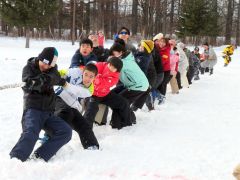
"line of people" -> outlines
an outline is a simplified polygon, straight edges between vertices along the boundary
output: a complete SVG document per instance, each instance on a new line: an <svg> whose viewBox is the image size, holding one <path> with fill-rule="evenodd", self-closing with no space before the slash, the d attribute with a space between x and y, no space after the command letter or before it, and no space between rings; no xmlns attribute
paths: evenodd
<svg viewBox="0 0 240 180"><path fill-rule="evenodd" d="M203 55L199 55L199 49L197 46L192 53L182 42L176 43L176 40L167 38L161 33L157 34L152 40L142 40L137 49L133 45L129 40L130 32L126 27L122 27L118 33L118 37L114 42L110 49L106 49L98 44L98 37L94 34L90 34L87 39L83 39L80 43L80 47L76 51L71 60L69 69L58 70L56 64L58 53L55 47L47 47L36 57L30 58L23 70L22 79L25 84L22 88L24 93L24 107L22 119L22 132L21 136L16 144L10 152L10 157L25 161L29 158L39 137L40 130L45 130L45 136L42 140L42 145L34 151L32 158L39 158L47 161L65 144L71 139L72 133L72 129L78 133L83 148L93 150L99 149L99 144L93 130L93 124L105 125L107 122L108 113L111 117L110 122L111 127L119 130L127 126L131 126L137 123L135 112L146 104L149 110L154 110L154 105L163 103L166 99L167 85L170 83L173 94L178 94L180 89L184 87L189 87L193 80L199 80L199 72L209 67L211 75L213 72L213 67L216 63L216 55L211 47L206 43L202 46L205 48ZM109 107L112 111L111 116L108 112Z"/></svg>

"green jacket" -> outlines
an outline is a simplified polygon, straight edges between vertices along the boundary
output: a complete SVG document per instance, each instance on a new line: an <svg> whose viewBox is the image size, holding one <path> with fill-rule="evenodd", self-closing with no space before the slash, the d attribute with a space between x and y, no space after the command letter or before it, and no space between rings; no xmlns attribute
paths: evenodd
<svg viewBox="0 0 240 180"><path fill-rule="evenodd" d="M127 89L131 90L140 91L145 91L148 89L149 85L149 84L148 80L143 72L140 68L135 61L134 57L132 53L130 53L124 58L122 58L123 66L123 67L120 73L120 80L124 85Z"/></svg>

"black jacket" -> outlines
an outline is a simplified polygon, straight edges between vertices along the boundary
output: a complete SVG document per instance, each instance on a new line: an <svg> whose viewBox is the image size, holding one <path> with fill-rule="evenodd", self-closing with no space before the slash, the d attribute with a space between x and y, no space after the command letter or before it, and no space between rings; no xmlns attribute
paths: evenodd
<svg viewBox="0 0 240 180"><path fill-rule="evenodd" d="M151 57L148 68L147 72L147 76L149 83L151 86L152 87L155 85L157 77L157 75L153 60L153 58Z"/></svg>
<svg viewBox="0 0 240 180"><path fill-rule="evenodd" d="M157 74L163 73L163 69L162 60L159 53L158 46L157 48L155 44L154 46L154 50L153 48L152 55L153 59L155 68Z"/></svg>
<svg viewBox="0 0 240 180"><path fill-rule="evenodd" d="M97 56L97 61L100 62L106 62L109 56L109 50L104 48L100 46L96 47L94 47L92 53L93 51L93 54Z"/></svg>
<svg viewBox="0 0 240 180"><path fill-rule="evenodd" d="M24 109L27 109L32 108L44 111L54 111L55 103L55 94L53 89L53 85L60 85L60 86L64 85L66 81L65 80L61 78L56 65L53 69L52 67L48 72L41 72L38 65L39 61L37 58L30 58L27 63L27 65L23 68L22 75L22 81L26 83L25 84L22 88L24 93Z"/></svg>

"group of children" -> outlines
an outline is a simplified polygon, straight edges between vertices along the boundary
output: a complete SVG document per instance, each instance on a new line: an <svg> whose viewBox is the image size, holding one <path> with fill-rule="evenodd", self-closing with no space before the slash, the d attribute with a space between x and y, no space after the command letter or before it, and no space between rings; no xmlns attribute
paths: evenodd
<svg viewBox="0 0 240 180"><path fill-rule="evenodd" d="M35 150L31 158L38 158L48 161L62 146L70 141L72 134L72 129L78 133L82 145L84 149L99 149L99 144L93 130L93 125L103 106L105 107L103 115L98 122L99 125L107 124L101 120L106 118L108 113L108 107L112 109L110 124L112 128L118 129L138 123L134 112L146 105L150 111L154 109L155 100L160 104L164 102L168 83L170 82L172 93L178 94L180 89L184 87L188 87L192 83L192 79L199 80L199 71L203 69L209 68L212 75L214 63L210 63L215 56L211 54L213 50L206 44L203 46L205 50L203 57L199 53L199 49L197 46L193 52L187 49L183 43L178 43L173 39L169 39L165 37L160 33L155 36L153 40L141 40L137 50L129 40L130 32L126 27L122 27L118 33L118 37L109 50L99 45L96 35L91 34L80 42L80 46L71 59L70 68L61 70L58 70L56 64L58 53L54 47L47 47L36 57L29 59L26 66L23 68L22 79L25 84L22 88L24 93L24 107L22 119L22 133L17 143L10 152L10 157L25 161L29 158L39 137L40 130L44 130L46 137L39 148Z"/></svg>

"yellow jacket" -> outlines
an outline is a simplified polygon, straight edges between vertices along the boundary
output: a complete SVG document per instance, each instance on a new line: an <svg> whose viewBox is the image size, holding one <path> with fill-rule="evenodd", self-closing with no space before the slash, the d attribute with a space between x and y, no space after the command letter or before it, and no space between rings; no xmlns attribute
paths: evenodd
<svg viewBox="0 0 240 180"><path fill-rule="evenodd" d="M224 47L223 54L229 55L232 55L234 51L234 46L232 45L227 45L227 46L225 49Z"/></svg>

